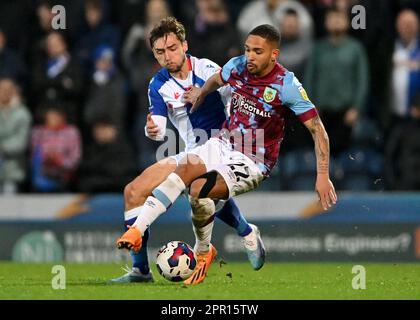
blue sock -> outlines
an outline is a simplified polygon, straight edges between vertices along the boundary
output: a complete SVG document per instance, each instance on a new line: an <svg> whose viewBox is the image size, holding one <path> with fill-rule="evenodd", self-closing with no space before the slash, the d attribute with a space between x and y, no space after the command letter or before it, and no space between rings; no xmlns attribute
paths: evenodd
<svg viewBox="0 0 420 320"><path fill-rule="evenodd" d="M135 253L134 251L130 250L130 254L132 258L133 265L131 266L138 268L139 268L140 272L144 274L148 274L150 270L149 268L147 243L149 238L150 232L150 226L144 233L143 237L142 238L142 246L139 252ZM127 221L125 221L125 227L127 230L127 225L132 225L138 217L135 217Z"/></svg>
<svg viewBox="0 0 420 320"><path fill-rule="evenodd" d="M234 228L239 236L243 237L249 234L252 230L250 226L243 215L238 207L232 198L225 203L222 209L216 212L216 217L223 221L228 225Z"/></svg>

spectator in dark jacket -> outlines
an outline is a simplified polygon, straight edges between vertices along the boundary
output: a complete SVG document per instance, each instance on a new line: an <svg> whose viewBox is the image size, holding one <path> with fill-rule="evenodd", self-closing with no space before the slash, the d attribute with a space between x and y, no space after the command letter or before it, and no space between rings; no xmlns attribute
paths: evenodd
<svg viewBox="0 0 420 320"><path fill-rule="evenodd" d="M83 75L81 70L72 58L67 49L67 45L63 35L57 32L51 32L47 37L46 45L47 59L39 64L34 72L32 83L33 95L36 98L35 105L62 105L65 109L69 122L78 122L79 118L79 112L78 108L81 102L83 95Z"/></svg>
<svg viewBox="0 0 420 320"><path fill-rule="evenodd" d="M13 79L21 85L24 84L25 69L23 61L19 55L14 51L7 46L7 38L5 33L0 29L0 78L8 77Z"/></svg>
<svg viewBox="0 0 420 320"><path fill-rule="evenodd" d="M122 192L125 185L135 177L138 173L134 151L128 143L122 136L113 122L105 118L96 121L92 128L93 142L86 147L80 170L79 178L79 190L86 193L105 192Z"/></svg>
<svg viewBox="0 0 420 320"><path fill-rule="evenodd" d="M406 123L399 124L392 132L388 140L386 147L386 167L388 183L391 189L398 190L420 190L420 103L420 94L418 94L413 101L410 110L411 119Z"/></svg>
<svg viewBox="0 0 420 320"><path fill-rule="evenodd" d="M238 31L231 21L229 13L223 0L197 0L196 3L198 10L193 26L189 28L190 32L190 50L192 54L198 57L205 57L215 62L220 65L224 65L229 59L241 53L241 47L240 40L238 36Z"/></svg>
<svg viewBox="0 0 420 320"><path fill-rule="evenodd" d="M90 70L93 68L93 60L92 60L95 49L100 45L105 44L109 45L115 52L118 50L120 43L120 30L115 26L107 23L104 0L85 0L85 16L88 27L87 33L82 37L80 41L76 46L76 55L80 62Z"/></svg>
<svg viewBox="0 0 420 320"><path fill-rule="evenodd" d="M111 47L104 45L98 47L95 52L95 69L92 75L91 82L86 105L83 114L84 122L89 128L98 119L108 116L112 119L119 130L124 130L125 112L125 97L124 86L125 82L123 77L115 63L115 53Z"/></svg>

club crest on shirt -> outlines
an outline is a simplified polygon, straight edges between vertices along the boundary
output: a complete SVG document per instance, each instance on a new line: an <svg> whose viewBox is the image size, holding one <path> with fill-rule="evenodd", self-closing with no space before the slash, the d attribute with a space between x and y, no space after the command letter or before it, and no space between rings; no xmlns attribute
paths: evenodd
<svg viewBox="0 0 420 320"><path fill-rule="evenodd" d="M275 98L276 94L276 90L269 87L266 87L263 94L264 101L268 103L272 102Z"/></svg>

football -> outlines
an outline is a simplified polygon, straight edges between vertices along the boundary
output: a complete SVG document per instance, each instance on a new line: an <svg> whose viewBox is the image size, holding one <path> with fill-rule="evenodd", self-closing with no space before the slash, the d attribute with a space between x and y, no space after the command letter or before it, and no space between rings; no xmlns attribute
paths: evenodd
<svg viewBox="0 0 420 320"><path fill-rule="evenodd" d="M165 245L160 248L157 255L156 263L158 271L164 278L170 281L177 282L184 280L190 277L195 269L196 263L196 256L194 251L187 243L180 241L171 241Z"/></svg>

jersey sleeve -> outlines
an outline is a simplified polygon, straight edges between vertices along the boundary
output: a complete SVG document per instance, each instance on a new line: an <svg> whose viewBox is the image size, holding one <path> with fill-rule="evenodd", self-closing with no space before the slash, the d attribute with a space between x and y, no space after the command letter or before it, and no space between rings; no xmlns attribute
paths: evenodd
<svg viewBox="0 0 420 320"><path fill-rule="evenodd" d="M232 73L235 71L239 73L242 71L245 65L245 57L243 56L238 56L240 57L235 57L229 60L222 68L220 72L221 77L223 82L227 83Z"/></svg>
<svg viewBox="0 0 420 320"><path fill-rule="evenodd" d="M204 78L203 80L206 81L217 72L220 72L221 68L218 64L208 59L201 59L201 61L200 61L202 65L201 67Z"/></svg>
<svg viewBox="0 0 420 320"><path fill-rule="evenodd" d="M153 113L153 115L157 115L167 117L167 107L161 95L159 94L156 81L155 79L152 79L149 85L148 91L149 103L149 111Z"/></svg>
<svg viewBox="0 0 420 320"><path fill-rule="evenodd" d="M314 117L318 114L317 110L314 105L310 100L305 90L299 80L295 77L293 73L290 72L286 74L284 79L284 83L281 94L282 100L285 105L291 109L301 122L304 122Z"/></svg>

